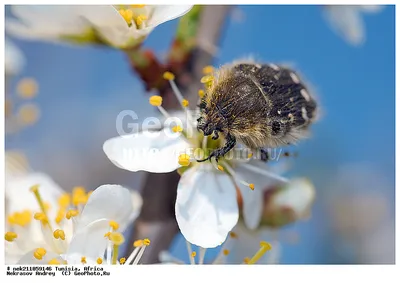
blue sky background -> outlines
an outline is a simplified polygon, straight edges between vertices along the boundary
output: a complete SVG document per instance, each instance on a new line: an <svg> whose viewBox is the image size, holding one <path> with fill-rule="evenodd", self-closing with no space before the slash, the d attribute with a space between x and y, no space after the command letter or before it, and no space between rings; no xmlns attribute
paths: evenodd
<svg viewBox="0 0 400 283"><path fill-rule="evenodd" d="M313 137L296 147L299 157L293 160L293 166L288 175L307 175L316 183L318 197L311 220L293 225L287 229L299 233L300 241L295 245L284 244L282 263L332 263L358 260L351 257L339 256L333 250L332 243L341 240L331 230L330 214L326 211L326 206L332 198L332 185L343 167L349 164L369 164L385 184L365 189L386 198L391 215L394 220L395 111L395 7L386 7L381 13L364 15L367 37L366 43L360 47L351 46L334 33L324 19L320 7L314 6L240 6L244 16L242 23L229 18L221 41L220 52L214 63L219 65L250 54L263 61L292 63L313 86L323 109L322 119L313 128ZM131 71L124 55L116 50L92 47L75 47L37 42L14 40L25 54L27 63L21 75L13 81L12 86L21 77L29 76L36 78L40 85L40 91L36 100L42 111L41 120L33 127L5 140L7 149L23 149L27 154L34 168L46 172L67 189L79 184L92 189L104 183L121 183L136 189L140 187L140 174L134 174L115 168L105 157L101 147L105 140L116 135L115 120L119 112L126 109L132 109L143 119L155 113L148 101L140 81ZM171 21L157 28L146 41L146 46L152 47L161 57L168 49L178 21ZM187 255L182 237L178 237L172 248L172 253L185 260ZM357 193L361 196L365 193L362 187ZM353 192L338 190L338 194ZM211 252L206 254L210 258L216 253Z"/></svg>

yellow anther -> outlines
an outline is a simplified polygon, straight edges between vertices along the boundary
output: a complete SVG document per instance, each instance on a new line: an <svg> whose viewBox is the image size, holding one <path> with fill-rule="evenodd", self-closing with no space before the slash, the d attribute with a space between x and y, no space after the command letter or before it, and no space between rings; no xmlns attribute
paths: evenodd
<svg viewBox="0 0 400 283"><path fill-rule="evenodd" d="M85 188L81 186L77 186L73 188L72 192L73 196L76 195L82 195L86 194Z"/></svg>
<svg viewBox="0 0 400 283"><path fill-rule="evenodd" d="M61 195L58 200L58 202L59 206L63 208L67 208L70 204L71 200L71 198L70 194L66 193L62 195Z"/></svg>
<svg viewBox="0 0 400 283"><path fill-rule="evenodd" d="M96 261L97 263L98 264L102 264L103 263L103 259L99 257L99 259L98 257Z"/></svg>
<svg viewBox="0 0 400 283"><path fill-rule="evenodd" d="M110 221L109 224L110 226L114 231L118 229L119 228L119 224L118 223L114 221Z"/></svg>
<svg viewBox="0 0 400 283"><path fill-rule="evenodd" d="M23 125L32 125L38 121L40 116L40 112L39 107L32 103L26 103L20 107L17 114L19 122Z"/></svg>
<svg viewBox="0 0 400 283"><path fill-rule="evenodd" d="M249 153L248 156L248 158L251 158L253 155L253 153Z"/></svg>
<svg viewBox="0 0 400 283"><path fill-rule="evenodd" d="M175 79L175 75L172 73L168 71L166 72L164 72L163 77L165 80L173 80Z"/></svg>
<svg viewBox="0 0 400 283"><path fill-rule="evenodd" d="M266 249L268 251L272 249L272 245L271 247L270 243L263 241L260 242L260 247Z"/></svg>
<svg viewBox="0 0 400 283"><path fill-rule="evenodd" d="M65 214L66 214L64 209L62 208L60 208L55 219L55 221L58 225L64 218Z"/></svg>
<svg viewBox="0 0 400 283"><path fill-rule="evenodd" d="M214 81L214 77L211 75L205 75L207 76L203 76L200 81L201 83L206 84L210 83Z"/></svg>
<svg viewBox="0 0 400 283"><path fill-rule="evenodd" d="M224 248L223 253L225 256L229 255L230 251L227 249L225 249Z"/></svg>
<svg viewBox="0 0 400 283"><path fill-rule="evenodd" d="M189 101L185 99L183 99L182 102L182 106L185 107L185 108L189 106Z"/></svg>
<svg viewBox="0 0 400 283"><path fill-rule="evenodd" d="M111 234L111 232L108 232L104 234L105 239L106 238L109 238Z"/></svg>
<svg viewBox="0 0 400 283"><path fill-rule="evenodd" d="M17 220L15 216L15 214L10 214L12 215L8 215L7 218L8 223L11 225L17 224Z"/></svg>
<svg viewBox="0 0 400 283"><path fill-rule="evenodd" d="M119 13L128 24L132 24L133 14L134 13L130 10L128 9L124 10L126 9L121 9L120 8Z"/></svg>
<svg viewBox="0 0 400 283"><path fill-rule="evenodd" d="M37 248L34 252L34 254L33 254L36 259L41 260L45 254L48 252L43 248Z"/></svg>
<svg viewBox="0 0 400 283"><path fill-rule="evenodd" d="M73 189L72 196L72 203L74 206L78 206L80 204L86 204L88 198L86 194L85 189L82 187L76 187Z"/></svg>
<svg viewBox="0 0 400 283"><path fill-rule="evenodd" d="M17 237L18 235L14 232L9 232L5 233L5 240L9 242L13 242Z"/></svg>
<svg viewBox="0 0 400 283"><path fill-rule="evenodd" d="M182 166L188 166L190 163L190 156L187 154L182 154L180 155L179 155L178 159L178 163Z"/></svg>
<svg viewBox="0 0 400 283"><path fill-rule="evenodd" d="M35 194L39 192L39 188L40 186L41 185L38 184L34 185L30 187L30 191L34 193Z"/></svg>
<svg viewBox="0 0 400 283"><path fill-rule="evenodd" d="M172 129L173 132L177 133L178 132L182 132L183 130L181 126L177 125L178 126L174 126Z"/></svg>
<svg viewBox="0 0 400 283"><path fill-rule="evenodd" d="M57 239L65 240L65 232L63 230L57 229L53 232L53 235L56 240Z"/></svg>
<svg viewBox="0 0 400 283"><path fill-rule="evenodd" d="M34 219L38 220L42 222L42 224L48 223L48 220L46 215L42 212L37 212L39 213L35 213L34 218Z"/></svg>
<svg viewBox="0 0 400 283"><path fill-rule="evenodd" d="M93 192L94 191L90 191L87 193L87 197L89 200L89 198Z"/></svg>
<svg viewBox="0 0 400 283"><path fill-rule="evenodd" d="M238 235L234 232L230 232L230 237L236 239L238 238Z"/></svg>
<svg viewBox="0 0 400 283"><path fill-rule="evenodd" d="M251 258L245 257L243 260L244 263L247 264L249 263L250 259Z"/></svg>
<svg viewBox="0 0 400 283"><path fill-rule="evenodd" d="M251 184L250 182L249 187L251 190L254 190L255 186L252 182Z"/></svg>
<svg viewBox="0 0 400 283"><path fill-rule="evenodd" d="M191 254L191 256L193 259L196 255L196 252L194 250Z"/></svg>
<svg viewBox="0 0 400 283"><path fill-rule="evenodd" d="M150 245L150 240L147 238L146 237L143 241L143 245L148 246Z"/></svg>
<svg viewBox="0 0 400 283"><path fill-rule="evenodd" d="M133 246L135 247L139 247L143 246L143 240L136 240L135 242L134 240Z"/></svg>
<svg viewBox="0 0 400 283"><path fill-rule="evenodd" d="M51 259L48 263L50 265L60 265L61 263L55 258Z"/></svg>
<svg viewBox="0 0 400 283"><path fill-rule="evenodd" d="M217 166L218 170L223 171L224 171L224 168L220 165Z"/></svg>
<svg viewBox="0 0 400 283"><path fill-rule="evenodd" d="M111 234L110 232L109 238L111 242L115 245L119 246L123 244L125 240L124 236L120 233L116 232L112 232Z"/></svg>
<svg viewBox="0 0 400 283"><path fill-rule="evenodd" d="M207 65L209 66L205 66L202 70L205 75L213 73L214 69L213 66Z"/></svg>
<svg viewBox="0 0 400 283"><path fill-rule="evenodd" d="M38 90L38 85L36 81L32 78L24 78L18 82L17 88L17 92L20 97L25 98L27 99L32 98L37 94Z"/></svg>
<svg viewBox="0 0 400 283"><path fill-rule="evenodd" d="M75 217L80 213L76 210L69 210L68 212L67 210L66 217L68 220L72 218L73 217Z"/></svg>
<svg viewBox="0 0 400 283"><path fill-rule="evenodd" d="M138 27L141 27L142 25L148 18L146 15L141 14L136 17L135 18L135 22Z"/></svg>
<svg viewBox="0 0 400 283"><path fill-rule="evenodd" d="M202 89L198 91L198 94L200 98L203 98L205 94L204 89L203 91Z"/></svg>
<svg viewBox="0 0 400 283"><path fill-rule="evenodd" d="M125 263L126 262L126 258L122 257L122 259L121 257L119 261L121 265Z"/></svg>
<svg viewBox="0 0 400 283"><path fill-rule="evenodd" d="M249 260L248 264L253 264L257 262L267 251L271 250L271 245L268 243L264 241L261 241L260 243L260 247L259 251L257 251L255 255Z"/></svg>
<svg viewBox="0 0 400 283"><path fill-rule="evenodd" d="M149 100L149 103L153 106L161 106L162 102L162 98L161 96L153 95L155 96L151 96Z"/></svg>
<svg viewBox="0 0 400 283"><path fill-rule="evenodd" d="M86 264L87 263L86 258L87 257L83 256L81 258L81 262L82 264Z"/></svg>
<svg viewBox="0 0 400 283"><path fill-rule="evenodd" d="M129 5L133 8L142 8L146 6L145 4L138 4L134 5Z"/></svg>

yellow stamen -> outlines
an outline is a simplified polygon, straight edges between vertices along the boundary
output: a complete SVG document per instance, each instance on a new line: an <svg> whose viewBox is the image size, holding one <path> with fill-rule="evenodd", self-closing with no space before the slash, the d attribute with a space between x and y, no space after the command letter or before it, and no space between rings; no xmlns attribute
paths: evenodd
<svg viewBox="0 0 400 283"><path fill-rule="evenodd" d="M118 223L114 221L110 221L109 224L111 228L115 231L119 228L119 224Z"/></svg>
<svg viewBox="0 0 400 283"><path fill-rule="evenodd" d="M62 220L63 220L66 213L64 209L62 208L61 207L57 213L57 217L56 215L55 222L58 224L60 224Z"/></svg>
<svg viewBox="0 0 400 283"><path fill-rule="evenodd" d="M168 71L166 72L164 72L163 77L165 80L173 80L175 79L175 75L172 73Z"/></svg>
<svg viewBox="0 0 400 283"><path fill-rule="evenodd" d="M257 262L267 251L271 250L271 245L269 243L262 241L260 243L260 247L259 251L257 251L255 255L249 260L248 264L253 264Z"/></svg>
<svg viewBox="0 0 400 283"><path fill-rule="evenodd" d="M34 254L33 254L36 259L41 260L45 254L48 252L43 248L37 248L34 252Z"/></svg>
<svg viewBox="0 0 400 283"><path fill-rule="evenodd" d="M41 212L37 213L35 213L34 218L35 219L41 221L42 224L44 225L49 223L48 220L48 219L45 213Z"/></svg>
<svg viewBox="0 0 400 283"><path fill-rule="evenodd" d="M182 104L182 106L186 108L187 107L189 106L189 101L185 99L183 99Z"/></svg>
<svg viewBox="0 0 400 283"><path fill-rule="evenodd" d="M48 263L50 265L60 265L61 263L55 258L51 259Z"/></svg>
<svg viewBox="0 0 400 283"><path fill-rule="evenodd" d="M80 213L76 210L69 210L68 212L67 210L66 217L68 220L72 218L73 217L75 217Z"/></svg>
<svg viewBox="0 0 400 283"><path fill-rule="evenodd" d="M139 247L143 246L143 240L136 240L135 242L134 240L133 246L135 247Z"/></svg>
<svg viewBox="0 0 400 283"><path fill-rule="evenodd" d="M207 65L209 66L206 66L202 69L203 73L203 74L208 75L206 74L211 74L214 70L213 66Z"/></svg>
<svg viewBox="0 0 400 283"><path fill-rule="evenodd" d="M236 239L238 238L238 235L234 232L230 232L230 237Z"/></svg>
<svg viewBox="0 0 400 283"><path fill-rule="evenodd" d="M17 220L15 216L15 214L10 214L12 215L8 215L7 218L8 223L12 225L17 224Z"/></svg>
<svg viewBox="0 0 400 283"><path fill-rule="evenodd" d="M23 125L29 126L34 124L38 121L40 116L40 112L39 107L32 103L28 103L23 105L19 108L19 109L17 114L19 122Z"/></svg>
<svg viewBox="0 0 400 283"><path fill-rule="evenodd" d="M211 75L205 75L207 76L203 76L200 81L201 83L206 84L210 83L214 81L214 77Z"/></svg>
<svg viewBox="0 0 400 283"><path fill-rule="evenodd" d="M244 263L247 264L249 263L250 259L251 258L245 257L243 260Z"/></svg>
<svg viewBox="0 0 400 283"><path fill-rule="evenodd" d="M121 9L120 8L119 13L128 24L132 24L133 16L133 11L132 11L128 9L124 10L126 9Z"/></svg>
<svg viewBox="0 0 400 283"><path fill-rule="evenodd" d="M94 191L90 191L87 193L87 197L89 200L89 198L93 192Z"/></svg>
<svg viewBox="0 0 400 283"><path fill-rule="evenodd" d="M153 95L155 96L151 96L149 100L149 103L153 106L161 106L162 102L162 98L161 96Z"/></svg>
<svg viewBox="0 0 400 283"><path fill-rule="evenodd" d="M135 18L135 22L138 27L141 27L142 25L148 18L146 15L141 14L139 15Z"/></svg>
<svg viewBox="0 0 400 283"><path fill-rule="evenodd" d="M105 239L106 238L109 238L111 234L111 232L108 232L104 234Z"/></svg>
<svg viewBox="0 0 400 283"><path fill-rule="evenodd" d="M66 194L61 195L58 200L59 207L60 206L64 208L66 208L70 205L71 201L71 197L68 193L64 193Z"/></svg>
<svg viewBox="0 0 400 283"><path fill-rule="evenodd" d="M5 233L5 240L9 242L13 242L18 236L16 233L12 232L9 232Z"/></svg>
<svg viewBox="0 0 400 283"><path fill-rule="evenodd" d="M56 240L57 239L65 240L65 232L63 230L57 229L53 232L53 235Z"/></svg>
<svg viewBox="0 0 400 283"><path fill-rule="evenodd" d="M98 264L102 264L103 263L103 259L99 257L99 259L98 257L96 261L97 263Z"/></svg>
<svg viewBox="0 0 400 283"><path fill-rule="evenodd" d="M196 252L194 250L191 254L191 256L193 259L196 255Z"/></svg>
<svg viewBox="0 0 400 283"><path fill-rule="evenodd" d="M224 248L223 253L225 256L229 255L230 251L227 249L225 249Z"/></svg>
<svg viewBox="0 0 400 283"><path fill-rule="evenodd" d="M223 171L224 171L224 168L220 165L217 166L218 170Z"/></svg>
<svg viewBox="0 0 400 283"><path fill-rule="evenodd" d="M86 194L85 189L82 187L76 187L73 189L72 198L72 203L74 206L78 206L80 204L86 204L88 198Z"/></svg>
<svg viewBox="0 0 400 283"><path fill-rule="evenodd" d="M205 94L204 89L203 91L202 89L198 91L198 94L200 98L203 98Z"/></svg>
<svg viewBox="0 0 400 283"><path fill-rule="evenodd" d="M112 232L111 234L110 232L109 238L111 242L115 245L119 246L120 245L125 241L124 236L120 233L116 232Z"/></svg>
<svg viewBox="0 0 400 283"><path fill-rule="evenodd" d="M146 237L143 241L143 245L148 246L150 245L150 240L147 238Z"/></svg>
<svg viewBox="0 0 400 283"><path fill-rule="evenodd" d="M44 205L46 212L50 209L51 209L51 206L49 202L44 202Z"/></svg>
<svg viewBox="0 0 400 283"><path fill-rule="evenodd" d="M182 166L188 166L190 163L190 156L187 154L182 154L180 155L179 155L178 159L178 163Z"/></svg>
<svg viewBox="0 0 400 283"><path fill-rule="evenodd" d="M121 257L119 261L121 265L125 263L126 262L126 258L122 257L122 259Z"/></svg>
<svg viewBox="0 0 400 283"><path fill-rule="evenodd" d="M82 264L86 264L87 263L86 258L87 257L83 256L81 258L81 262Z"/></svg>
<svg viewBox="0 0 400 283"><path fill-rule="evenodd" d="M113 246L112 264L116 264L117 263L119 248L120 244L121 246L125 240L123 235L122 234L117 232L114 232L110 234L109 238L114 245Z"/></svg>
<svg viewBox="0 0 400 283"><path fill-rule="evenodd" d="M138 4L134 5L129 5L133 8L142 8L146 6L145 4Z"/></svg>
<svg viewBox="0 0 400 283"><path fill-rule="evenodd" d="M249 153L248 156L248 158L251 158L253 155L253 153Z"/></svg>
<svg viewBox="0 0 400 283"><path fill-rule="evenodd" d="M38 85L36 81L32 78L25 78L21 80L20 80L17 86L17 92L20 97L27 99L35 97L38 91Z"/></svg>
<svg viewBox="0 0 400 283"><path fill-rule="evenodd" d="M254 190L255 187L253 183L250 183L249 186L250 189L253 190Z"/></svg>
<svg viewBox="0 0 400 283"><path fill-rule="evenodd" d="M173 132L177 133L178 132L182 132L183 130L181 126L177 125L178 126L174 126L172 129Z"/></svg>
<svg viewBox="0 0 400 283"><path fill-rule="evenodd" d="M39 190L39 185L35 185L30 188L30 189L34 194L37 201L39 205L43 215L39 217L41 218L39 219L35 217L35 219L40 220L42 220L48 222L48 218L46 213L47 211L44 203L41 197ZM43 216L44 214L44 218Z"/></svg>

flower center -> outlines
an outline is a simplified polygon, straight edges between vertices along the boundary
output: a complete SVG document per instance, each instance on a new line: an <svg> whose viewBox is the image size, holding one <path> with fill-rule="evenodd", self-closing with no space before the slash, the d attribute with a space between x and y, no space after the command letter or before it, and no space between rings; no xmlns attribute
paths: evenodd
<svg viewBox="0 0 400 283"><path fill-rule="evenodd" d="M121 16L127 23L130 28L133 25L135 25L137 29L142 29L147 27L147 23L146 22L149 18L149 12L146 8L145 5L116 5L120 8L119 9L118 11Z"/></svg>

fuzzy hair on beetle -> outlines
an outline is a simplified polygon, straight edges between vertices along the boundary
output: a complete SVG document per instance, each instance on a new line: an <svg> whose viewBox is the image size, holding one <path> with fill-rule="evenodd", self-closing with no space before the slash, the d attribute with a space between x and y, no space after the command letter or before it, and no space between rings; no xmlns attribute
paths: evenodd
<svg viewBox="0 0 400 283"><path fill-rule="evenodd" d="M273 148L293 144L309 136L309 126L316 121L318 112L316 99L311 95L309 89L292 68L281 65L259 63L252 60L246 60L224 65L213 74L208 88L200 103L200 115L197 128L207 136L213 135L212 139L217 139L221 133L225 140L225 145L215 150L206 158L197 162L202 162L215 157L216 161L232 149L238 142L248 147L254 152L260 150L263 161L268 159L266 148Z"/></svg>

